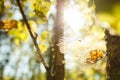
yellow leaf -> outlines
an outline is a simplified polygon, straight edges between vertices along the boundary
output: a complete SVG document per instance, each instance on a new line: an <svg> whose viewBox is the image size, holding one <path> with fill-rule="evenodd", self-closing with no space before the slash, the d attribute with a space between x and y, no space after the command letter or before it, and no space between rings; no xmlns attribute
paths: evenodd
<svg viewBox="0 0 120 80"><path fill-rule="evenodd" d="M22 32L23 33L19 33L19 38L24 41L27 41L28 35L26 33Z"/></svg>
<svg viewBox="0 0 120 80"><path fill-rule="evenodd" d="M18 26L18 30L23 30L23 24L20 20L17 25Z"/></svg>
<svg viewBox="0 0 120 80"><path fill-rule="evenodd" d="M36 0L33 4L36 15L40 18L39 22L42 23L48 22L47 21L48 13L50 9L51 4L50 0Z"/></svg>
<svg viewBox="0 0 120 80"><path fill-rule="evenodd" d="M35 21L31 20L29 20L29 24L31 28L31 29L34 33L37 29L37 25Z"/></svg>
<svg viewBox="0 0 120 80"><path fill-rule="evenodd" d="M44 40L49 40L50 38L49 32L47 31L43 31L41 35L41 39Z"/></svg>
<svg viewBox="0 0 120 80"><path fill-rule="evenodd" d="M28 13L29 17L34 17L35 15L35 13L34 12L30 12Z"/></svg>
<svg viewBox="0 0 120 80"><path fill-rule="evenodd" d="M8 34L12 36L13 37L13 41L14 41L16 45L20 45L20 41L24 41L23 42L27 41L28 37L28 35L25 27L22 22L18 21L17 27L18 25L18 27L9 31Z"/></svg>
<svg viewBox="0 0 120 80"><path fill-rule="evenodd" d="M47 48L46 44L42 43L39 45L39 47L41 51L41 53L45 53L47 50Z"/></svg>
<svg viewBox="0 0 120 80"><path fill-rule="evenodd" d="M16 38L15 37L14 41L16 45L20 45L20 39Z"/></svg>

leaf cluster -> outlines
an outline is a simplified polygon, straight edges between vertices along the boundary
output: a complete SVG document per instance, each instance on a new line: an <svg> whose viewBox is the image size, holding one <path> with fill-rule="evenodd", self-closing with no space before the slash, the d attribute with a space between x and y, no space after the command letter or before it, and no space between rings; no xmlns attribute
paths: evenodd
<svg viewBox="0 0 120 80"><path fill-rule="evenodd" d="M26 29L21 21L19 21L17 25L17 28L11 30L7 33L13 37L13 41L14 41L16 45L20 45L20 42L24 41L23 42L27 41L28 37L28 35L26 31Z"/></svg>
<svg viewBox="0 0 120 80"><path fill-rule="evenodd" d="M47 31L43 31L39 37L38 38L39 43L40 41L39 47L41 51L41 53L45 53L47 50L49 46L49 42L51 41L50 38L50 33Z"/></svg>
<svg viewBox="0 0 120 80"><path fill-rule="evenodd" d="M34 5L33 3L34 10L37 16L40 18L39 22L42 23L43 23L47 22L47 18L49 10L50 10L51 2L48 0L35 0Z"/></svg>

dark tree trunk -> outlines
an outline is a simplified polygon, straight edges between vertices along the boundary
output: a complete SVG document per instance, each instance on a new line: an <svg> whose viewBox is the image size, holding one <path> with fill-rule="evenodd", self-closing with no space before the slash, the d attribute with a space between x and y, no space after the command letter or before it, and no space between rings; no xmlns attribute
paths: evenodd
<svg viewBox="0 0 120 80"><path fill-rule="evenodd" d="M59 43L59 39L62 38L63 34L63 25L64 27L63 22L63 12L64 0L57 0L57 10L56 21L54 29L54 35L55 33L54 38L54 57L55 55L54 62L54 70L53 68L54 74L53 73L54 77L53 75L54 80L64 80L64 62L63 64L64 60L64 54L60 52L59 47L56 45Z"/></svg>
<svg viewBox="0 0 120 80"><path fill-rule="evenodd" d="M52 53L51 59L52 58L51 62L52 60L48 74L48 76L46 77L50 78L46 80L64 80L65 71L63 70L65 70L64 65L64 54L60 52L59 47L57 44L59 43L60 38L62 38L63 34L63 25L64 27L63 20L63 14L64 0L57 0L57 4L56 9L57 7L57 12L55 21L54 34L53 39L54 47L53 45L54 51Z"/></svg>
<svg viewBox="0 0 120 80"><path fill-rule="evenodd" d="M107 32L106 30L106 39L107 45L106 43L107 47L107 63L106 67L107 73L107 80L120 80L120 36L118 36L114 35L114 36L109 34L108 30Z"/></svg>

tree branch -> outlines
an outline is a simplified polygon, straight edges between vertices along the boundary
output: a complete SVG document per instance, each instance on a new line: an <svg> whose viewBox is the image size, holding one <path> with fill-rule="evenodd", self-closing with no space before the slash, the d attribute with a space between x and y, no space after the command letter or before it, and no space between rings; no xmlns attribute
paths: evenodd
<svg viewBox="0 0 120 80"><path fill-rule="evenodd" d="M17 4L18 4L19 8L24 20L29 33L31 37L37 51L37 55L38 53L40 60L41 58L41 61L43 64L47 72L48 70L48 65L45 61L42 55L41 56L41 52L38 45L36 39L36 35L35 37L31 30L30 26L26 17L23 10L19 1L21 0L16 0Z"/></svg>

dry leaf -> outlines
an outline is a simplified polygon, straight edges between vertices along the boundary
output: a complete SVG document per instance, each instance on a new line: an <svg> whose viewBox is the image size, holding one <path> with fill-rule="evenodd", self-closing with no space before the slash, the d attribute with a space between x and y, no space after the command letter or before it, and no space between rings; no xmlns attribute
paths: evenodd
<svg viewBox="0 0 120 80"><path fill-rule="evenodd" d="M17 26L17 21L15 20L2 20L4 21L0 21L0 29L2 29L6 31L10 30L10 29L18 27Z"/></svg>
<svg viewBox="0 0 120 80"><path fill-rule="evenodd" d="M90 51L89 55L90 53L90 57L86 59L86 63L90 64L94 64L95 63L102 58L103 58L104 54L101 50L94 50Z"/></svg>

